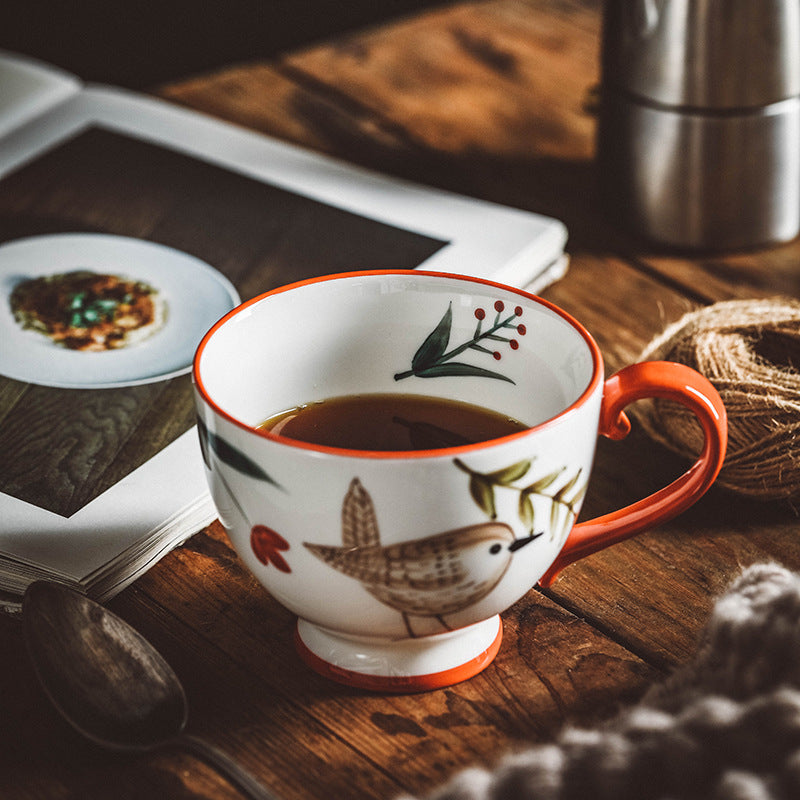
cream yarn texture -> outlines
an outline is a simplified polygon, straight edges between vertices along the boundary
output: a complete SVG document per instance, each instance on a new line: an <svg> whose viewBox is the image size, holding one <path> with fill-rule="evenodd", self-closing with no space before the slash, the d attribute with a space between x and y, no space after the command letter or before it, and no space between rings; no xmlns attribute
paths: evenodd
<svg viewBox="0 0 800 800"><path fill-rule="evenodd" d="M699 800L790 800L800 797L800 577L773 563L748 567L717 602L693 661L647 693L641 702L598 729L567 728L556 741L507 757L494 769L473 768L460 773L451 782L428 796L428 800Z"/></svg>
<svg viewBox="0 0 800 800"><path fill-rule="evenodd" d="M720 394L728 414L729 435L728 452L717 482L737 493L766 500L800 498L800 302L787 298L723 301L685 315L650 343L638 360L666 360L680 362L694 368L711 381ZM680 454L693 458L701 451L702 431L691 413L675 403L657 400L637 404L629 408L650 436Z"/></svg>

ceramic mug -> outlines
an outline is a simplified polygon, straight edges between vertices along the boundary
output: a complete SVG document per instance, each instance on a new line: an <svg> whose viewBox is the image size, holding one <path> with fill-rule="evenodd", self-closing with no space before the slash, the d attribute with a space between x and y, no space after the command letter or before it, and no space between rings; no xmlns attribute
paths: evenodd
<svg viewBox="0 0 800 800"><path fill-rule="evenodd" d="M690 506L707 490L721 468L726 446L726 414L718 393L705 378L684 365L658 361L631 365L605 380L599 347L579 323L557 307L524 291L473 278L416 271L375 271L328 276L279 288L246 302L221 319L204 337L195 356L193 373L199 432L210 488L222 522L241 559L276 600L298 616L296 640L301 657L318 672L349 685L385 691L417 691L446 685L471 677L490 663L501 645L500 614L538 583L547 586L567 564L666 520ZM439 449L389 452L338 449L292 440L256 427L273 414L317 400L374 393L415 394L468 402L523 421L527 429L485 442ZM670 485L632 505L597 519L576 524L593 460L598 434L621 439L630 427L622 408L644 397L668 397L691 409L705 432L704 449L692 467Z"/></svg>

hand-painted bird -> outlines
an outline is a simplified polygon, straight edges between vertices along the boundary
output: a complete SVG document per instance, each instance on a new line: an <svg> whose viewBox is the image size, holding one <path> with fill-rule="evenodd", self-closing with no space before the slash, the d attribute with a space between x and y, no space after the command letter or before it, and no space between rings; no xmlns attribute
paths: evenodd
<svg viewBox="0 0 800 800"><path fill-rule="evenodd" d="M535 534L516 540L512 530L506 523L490 522L468 526L428 537L382 546L376 516L370 496L356 477L351 483L342 507L342 547L303 543L313 554L338 571L361 582L365 589L381 602L401 612L409 634L413 635L408 616L435 617L444 627L450 629L443 617L471 606L486 596L499 582L509 567L513 553L542 534Z"/></svg>

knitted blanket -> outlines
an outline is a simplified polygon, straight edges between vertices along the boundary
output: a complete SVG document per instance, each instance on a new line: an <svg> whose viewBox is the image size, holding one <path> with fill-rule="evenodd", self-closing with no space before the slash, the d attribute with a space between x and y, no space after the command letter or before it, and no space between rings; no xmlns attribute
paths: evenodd
<svg viewBox="0 0 800 800"><path fill-rule="evenodd" d="M507 757L493 769L468 768L431 795L430 800L791 800L800 797L800 577L773 563L747 568L716 603L694 659L608 723L597 729L566 728L556 741Z"/></svg>

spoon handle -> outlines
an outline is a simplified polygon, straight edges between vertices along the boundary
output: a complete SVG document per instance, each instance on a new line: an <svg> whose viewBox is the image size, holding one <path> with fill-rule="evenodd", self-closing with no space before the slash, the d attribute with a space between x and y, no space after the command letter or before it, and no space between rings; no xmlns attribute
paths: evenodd
<svg viewBox="0 0 800 800"><path fill-rule="evenodd" d="M247 771L228 756L206 741L188 734L183 734L163 743L164 748L177 748L188 751L218 770L233 785L244 795L252 800L278 800L277 796L272 793L263 786Z"/></svg>

